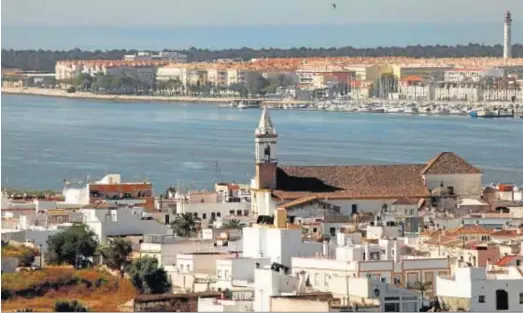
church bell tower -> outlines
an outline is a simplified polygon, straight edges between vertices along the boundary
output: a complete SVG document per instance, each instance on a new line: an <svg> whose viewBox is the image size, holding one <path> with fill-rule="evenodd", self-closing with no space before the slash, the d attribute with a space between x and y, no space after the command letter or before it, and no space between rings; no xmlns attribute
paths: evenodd
<svg viewBox="0 0 523 313"><path fill-rule="evenodd" d="M277 157L276 159L277 134L271 120L266 107L264 107L258 126L255 131L255 144L256 180L256 189L274 189L276 186L276 179Z"/></svg>

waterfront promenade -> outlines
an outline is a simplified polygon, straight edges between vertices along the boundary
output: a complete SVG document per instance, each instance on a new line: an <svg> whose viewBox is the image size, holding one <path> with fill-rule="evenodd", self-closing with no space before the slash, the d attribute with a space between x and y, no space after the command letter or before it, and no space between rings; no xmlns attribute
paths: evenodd
<svg viewBox="0 0 523 313"><path fill-rule="evenodd" d="M96 94L89 92L79 92L69 93L62 89L23 88L8 88L2 87L2 93L10 94L33 95L37 96L58 97L80 99L105 100L132 101L182 102L185 103L228 103L239 99L240 98L228 97L202 97L180 96L139 95L110 95ZM254 100L260 100L268 104L275 104L282 103L282 100L253 99ZM306 101L290 100L285 100L284 103L295 104L306 103Z"/></svg>

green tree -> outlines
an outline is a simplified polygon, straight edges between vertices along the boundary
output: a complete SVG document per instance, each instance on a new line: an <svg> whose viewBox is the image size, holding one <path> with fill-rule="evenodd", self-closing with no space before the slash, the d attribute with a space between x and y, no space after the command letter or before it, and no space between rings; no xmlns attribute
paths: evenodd
<svg viewBox="0 0 523 313"><path fill-rule="evenodd" d="M223 226L221 227L228 229L240 229L244 227L244 226L241 221L237 220L228 220L227 222L223 223Z"/></svg>
<svg viewBox="0 0 523 313"><path fill-rule="evenodd" d="M57 84L55 77L44 77L42 81L42 85L53 87Z"/></svg>
<svg viewBox="0 0 523 313"><path fill-rule="evenodd" d="M55 312L89 312L88 308L76 300L69 301L65 300L59 300L55 302L54 309Z"/></svg>
<svg viewBox="0 0 523 313"><path fill-rule="evenodd" d="M125 269L129 263L129 256L132 251L132 243L128 240L121 238L116 238L108 245L104 246L100 248L100 252L103 258L103 263L112 269L119 271L122 278L124 277Z"/></svg>
<svg viewBox="0 0 523 313"><path fill-rule="evenodd" d="M237 93L243 98L248 96L248 90L244 84L238 83L234 83L229 86L229 90L230 90Z"/></svg>
<svg viewBox="0 0 523 313"><path fill-rule="evenodd" d="M269 81L265 78L259 73L255 72L250 72L247 76L246 81L246 85L247 91L252 95L250 96L254 96L263 92L266 87L270 85Z"/></svg>
<svg viewBox="0 0 523 313"><path fill-rule="evenodd" d="M183 213L178 215L177 215L174 220L171 224L171 226L175 234L182 237L189 237L192 231L194 231L196 223L192 214L188 213Z"/></svg>
<svg viewBox="0 0 523 313"><path fill-rule="evenodd" d="M93 78L90 74L84 73L80 73L75 79L73 83L73 84L81 89L90 89L93 82Z"/></svg>
<svg viewBox="0 0 523 313"><path fill-rule="evenodd" d="M46 264L68 264L73 266L76 268L84 267L89 262L89 258L93 257L97 250L98 244L95 233L88 229L87 225L79 224L75 224L66 230L51 236L47 239L48 251L45 256Z"/></svg>
<svg viewBox="0 0 523 313"><path fill-rule="evenodd" d="M127 272L134 287L144 294L159 294L168 292L170 289L170 283L166 271L158 265L158 259L146 256L133 260L129 267Z"/></svg>

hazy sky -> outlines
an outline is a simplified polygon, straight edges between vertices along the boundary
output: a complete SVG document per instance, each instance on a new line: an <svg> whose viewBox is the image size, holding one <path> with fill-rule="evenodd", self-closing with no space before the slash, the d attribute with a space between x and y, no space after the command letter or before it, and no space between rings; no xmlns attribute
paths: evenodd
<svg viewBox="0 0 523 313"><path fill-rule="evenodd" d="M88 25L107 26L126 26L130 25L169 26L238 25L350 23L408 23L434 22L439 23L489 23L502 21L505 8L512 10L515 21L520 17L523 21L523 0L305 0L126 0L0 0L2 12L2 26L51 25L84 26ZM333 1L337 6L336 10L332 8Z"/></svg>

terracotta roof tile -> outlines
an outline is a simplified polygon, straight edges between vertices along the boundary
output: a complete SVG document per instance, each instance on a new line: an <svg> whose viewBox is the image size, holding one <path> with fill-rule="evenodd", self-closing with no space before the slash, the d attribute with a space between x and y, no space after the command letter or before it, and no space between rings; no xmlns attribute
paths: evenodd
<svg viewBox="0 0 523 313"><path fill-rule="evenodd" d="M421 198L430 196L420 174L425 165L414 164L416 165L371 165L349 166L279 166L277 170L277 187L273 194L281 199L288 200L296 199L307 196L314 196L331 199L394 198L410 197L415 198Z"/></svg>
<svg viewBox="0 0 523 313"><path fill-rule="evenodd" d="M493 233L494 231L495 230L488 229L478 225L463 225L463 226L450 230L446 233L450 236L468 235L479 234L489 235Z"/></svg>
<svg viewBox="0 0 523 313"><path fill-rule="evenodd" d="M418 205L419 201L419 199L404 198L400 198L392 203L394 205Z"/></svg>
<svg viewBox="0 0 523 313"><path fill-rule="evenodd" d="M481 173L481 171L467 162L463 159L452 152L442 152L428 162L426 166L422 171L422 174L477 174Z"/></svg>

